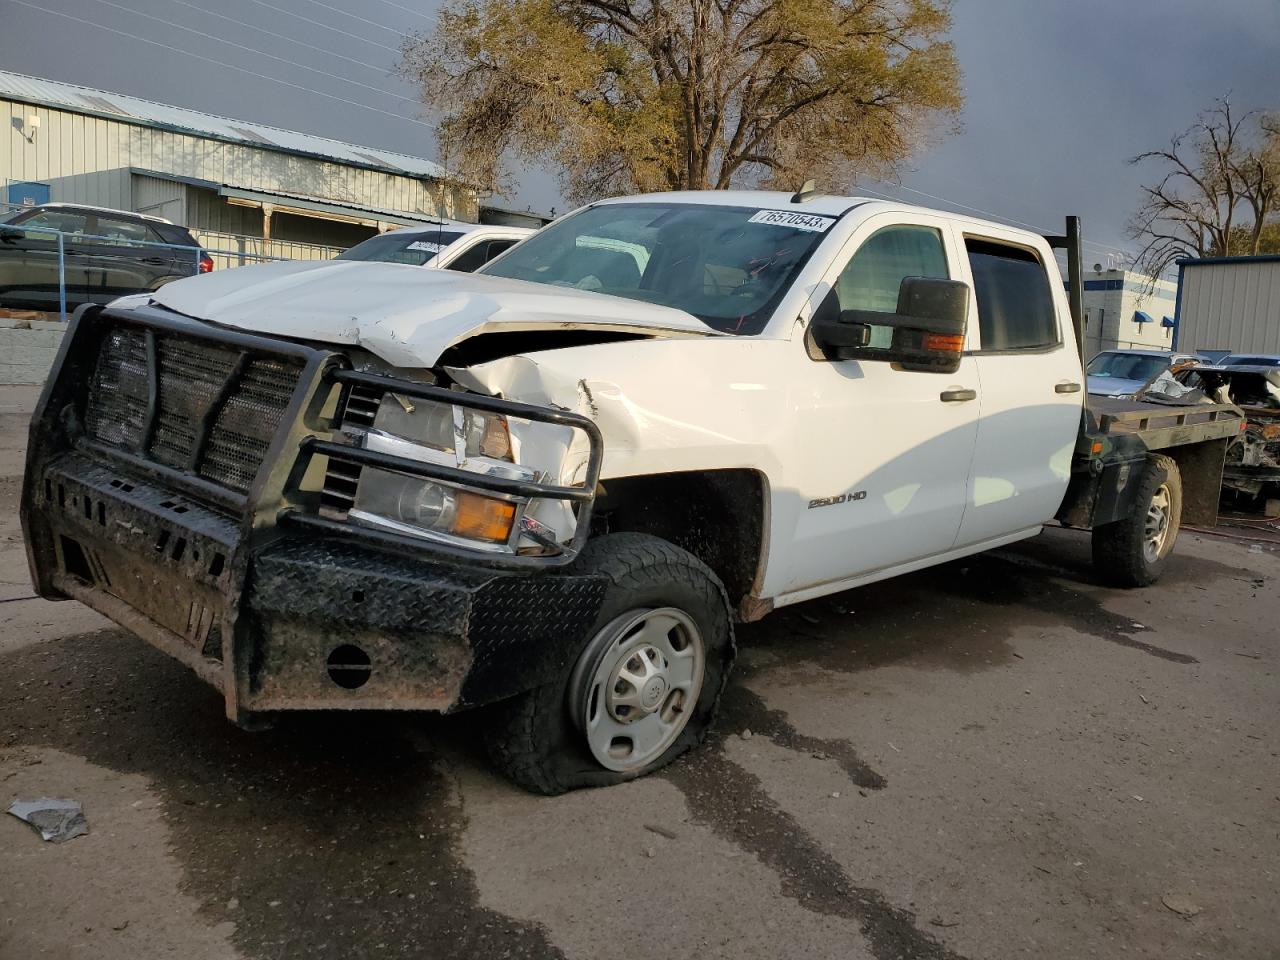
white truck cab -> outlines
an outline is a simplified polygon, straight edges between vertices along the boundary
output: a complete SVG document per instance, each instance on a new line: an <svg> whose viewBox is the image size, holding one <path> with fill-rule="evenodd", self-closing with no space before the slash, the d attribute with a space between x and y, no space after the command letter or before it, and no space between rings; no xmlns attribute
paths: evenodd
<svg viewBox="0 0 1280 960"><path fill-rule="evenodd" d="M574 229L587 216L602 238L624 239L651 254L663 242L660 229L632 225L689 210L754 240L746 260L732 244L708 237L699 248L702 288L688 295L719 336L700 341L664 338L626 345L603 344L469 368L463 381L512 398L527 394L580 409L579 380L595 398L595 418L605 436L603 479L713 468L758 471L766 491L769 547L752 600L782 605L1036 534L1058 508L1066 491L1083 402L1081 363L1055 258L1044 237L991 223L876 200L818 197L794 205L789 194L704 192L614 199L556 225L596 262L605 259L593 232ZM967 284L969 322L957 370L942 374L853 359L833 360L814 350L805 334L816 311L833 296L840 310L894 311L906 277L945 278ZM540 249L557 241L555 234L483 272L529 280L541 270ZM757 302L736 292L753 283L768 288L764 307L739 324L734 312ZM673 284L644 286L638 268L635 295L673 306ZM588 273L573 284L588 289L609 281ZM797 213L805 222L781 226Z"/></svg>
<svg viewBox="0 0 1280 960"><path fill-rule="evenodd" d="M1234 406L1086 402L1078 341L1053 245L1066 246L1078 281L1078 234L1056 239L952 214L865 198L730 191L659 194L606 200L565 216L470 275L384 262L261 265L171 283L153 295L80 312L36 415L22 508L34 578L42 596L79 598L180 658L222 691L232 720L297 709L485 709L494 761L521 786L547 793L635 778L664 765L704 737L733 663L733 620L1031 537L1052 520L1093 530L1095 562L1109 581L1136 587L1160 575L1183 516L1212 523L1226 444L1242 423Z"/></svg>

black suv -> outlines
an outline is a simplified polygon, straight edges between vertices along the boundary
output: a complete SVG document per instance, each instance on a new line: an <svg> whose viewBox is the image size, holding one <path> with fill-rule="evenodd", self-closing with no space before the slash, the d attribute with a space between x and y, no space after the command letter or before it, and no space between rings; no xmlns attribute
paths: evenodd
<svg viewBox="0 0 1280 960"><path fill-rule="evenodd" d="M18 212L0 225L0 306L57 311L59 304L59 256L57 231L63 234L67 309L89 302L103 304L123 295L154 290L171 280L213 270L213 261L186 229L160 218L124 211L54 202ZM184 248L153 246L149 244L166 244Z"/></svg>

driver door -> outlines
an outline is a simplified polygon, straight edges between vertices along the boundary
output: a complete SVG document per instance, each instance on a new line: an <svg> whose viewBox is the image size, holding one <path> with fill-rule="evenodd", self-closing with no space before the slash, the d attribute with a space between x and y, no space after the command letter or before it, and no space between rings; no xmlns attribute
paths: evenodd
<svg viewBox="0 0 1280 960"><path fill-rule="evenodd" d="M947 374L903 370L898 364L852 360L830 362L812 357L802 375L804 396L797 398L797 518L792 558L781 593L857 577L946 552L954 546L963 516L978 419L978 377L974 359L964 356L958 372ZM903 277L961 278L964 274L947 222L930 216L895 213L871 219L853 234L827 279L842 308L894 312ZM872 344L888 343L889 330L873 327Z"/></svg>

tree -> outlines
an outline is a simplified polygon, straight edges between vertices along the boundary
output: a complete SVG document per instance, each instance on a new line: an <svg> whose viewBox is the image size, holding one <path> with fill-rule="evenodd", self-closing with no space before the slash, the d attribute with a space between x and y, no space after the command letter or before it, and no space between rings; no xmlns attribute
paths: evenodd
<svg viewBox="0 0 1280 960"><path fill-rule="evenodd" d="M1268 115L1254 111L1237 116L1226 98L1199 115L1192 127L1172 139L1169 148L1142 153L1129 162L1159 161L1165 169L1158 181L1142 187L1143 201L1130 223L1131 236L1145 243L1135 260L1137 266L1153 278L1162 274L1179 258L1233 255L1257 255L1274 242L1273 216L1280 207L1280 114Z"/></svg>
<svg viewBox="0 0 1280 960"><path fill-rule="evenodd" d="M435 30L406 39L399 70L419 84L425 104L440 115L438 137L447 165L482 187L499 190L506 182L506 159L540 163L557 169L566 195L576 201L633 191L721 188L752 183L796 188L808 176L839 184L859 173L889 174L941 123L955 128L962 101L959 68L945 34L950 25L950 0L455 0L441 10Z"/></svg>
<svg viewBox="0 0 1280 960"><path fill-rule="evenodd" d="M1227 256L1229 248L1232 256L1246 253L1250 255L1263 254L1280 254L1280 218L1271 218L1258 233L1256 248L1254 244L1254 235L1255 225L1251 224L1232 227L1232 235L1229 247L1225 249L1215 246L1210 249L1208 256Z"/></svg>

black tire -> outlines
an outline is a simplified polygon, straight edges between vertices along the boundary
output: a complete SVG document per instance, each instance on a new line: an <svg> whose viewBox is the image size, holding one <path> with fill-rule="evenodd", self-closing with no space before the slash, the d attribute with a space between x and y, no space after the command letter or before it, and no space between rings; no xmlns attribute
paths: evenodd
<svg viewBox="0 0 1280 960"><path fill-rule="evenodd" d="M666 541L645 534L621 533L589 540L575 566L581 570L605 575L610 582L599 617L558 679L488 709L486 743L493 764L510 780L531 792L552 795L583 787L608 786L652 773L702 741L712 723L736 653L728 598L720 581L708 567L691 554ZM699 695L682 732L660 756L642 768L623 773L604 768L592 755L573 717L568 689L574 668L594 636L629 610L673 606L689 616L701 634L704 651L703 679Z"/></svg>
<svg viewBox="0 0 1280 960"><path fill-rule="evenodd" d="M1095 569L1105 582L1119 587L1142 587L1154 583L1160 576L1176 541L1180 525L1182 502L1182 485L1177 463L1168 456L1150 453L1137 491L1132 512L1125 519L1093 528L1092 537L1092 555ZM1167 528L1157 556L1152 557L1147 549L1148 534L1147 523L1155 497L1163 488L1167 493Z"/></svg>

